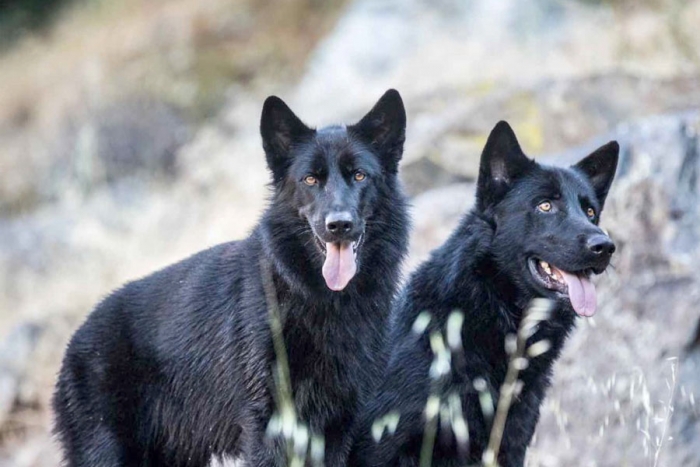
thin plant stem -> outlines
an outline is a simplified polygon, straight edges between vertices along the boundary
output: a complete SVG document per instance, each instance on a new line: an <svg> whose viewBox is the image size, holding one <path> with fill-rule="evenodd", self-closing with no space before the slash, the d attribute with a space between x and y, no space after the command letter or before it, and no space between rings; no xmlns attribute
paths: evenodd
<svg viewBox="0 0 700 467"><path fill-rule="evenodd" d="M432 457L437 429L438 414L440 402L438 395L430 395L426 405L426 414L428 417L424 433L420 458L420 467L431 467Z"/></svg>
<svg viewBox="0 0 700 467"><path fill-rule="evenodd" d="M671 392L665 418L661 437L654 458L654 467L658 466L660 455L667 437L666 433L674 410L674 400L676 391L677 379L676 373L677 375L678 363L675 357L671 368L672 370L672 379Z"/></svg>
<svg viewBox="0 0 700 467"><path fill-rule="evenodd" d="M280 317L278 300L274 285L271 268L263 257L260 261L260 268L266 302L269 316L269 320L276 359L276 384L278 407L280 411L281 423L284 424L285 418L291 416L296 423L296 416L293 402L291 394L292 394L287 353L284 343L283 330ZM292 443L287 442L287 454L291 465L295 465L299 463Z"/></svg>
<svg viewBox="0 0 700 467"><path fill-rule="evenodd" d="M506 349L511 351L507 372L501 388L498 402L488 444L483 456L484 467L497 467L499 453L509 410L518 390L518 374L527 367L527 341L536 331L537 324L544 319L552 306L548 299L535 299L525 312L517 332L515 349Z"/></svg>

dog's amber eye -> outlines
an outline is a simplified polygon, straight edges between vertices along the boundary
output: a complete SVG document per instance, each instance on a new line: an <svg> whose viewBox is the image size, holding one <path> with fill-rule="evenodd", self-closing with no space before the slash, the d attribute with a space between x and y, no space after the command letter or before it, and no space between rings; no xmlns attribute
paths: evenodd
<svg viewBox="0 0 700 467"><path fill-rule="evenodd" d="M304 179L304 183L310 186L316 185L318 182L317 178L311 175L307 175Z"/></svg>
<svg viewBox="0 0 700 467"><path fill-rule="evenodd" d="M354 180L360 182L366 179L366 175L364 172L360 171L356 171L354 174Z"/></svg>
<svg viewBox="0 0 700 467"><path fill-rule="evenodd" d="M541 202L538 206L538 209L543 212L549 212L552 210L552 206L551 202L547 201L543 201L545 202Z"/></svg>
<svg viewBox="0 0 700 467"><path fill-rule="evenodd" d="M594 219L596 214L594 209L589 207L586 211L586 213L589 219Z"/></svg>

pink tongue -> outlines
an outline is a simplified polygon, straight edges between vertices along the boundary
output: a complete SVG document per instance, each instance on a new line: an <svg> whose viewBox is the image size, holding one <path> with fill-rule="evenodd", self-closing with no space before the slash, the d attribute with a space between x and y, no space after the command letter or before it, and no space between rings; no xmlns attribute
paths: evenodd
<svg viewBox="0 0 700 467"><path fill-rule="evenodd" d="M595 287L588 278L579 276L557 269L557 271L564 279L568 287L568 293L572 306L577 314L587 317L591 317L595 314L597 304Z"/></svg>
<svg viewBox="0 0 700 467"><path fill-rule="evenodd" d="M326 243L326 259L322 269L322 273L328 287L334 291L340 291L344 289L356 273L356 263L352 249L352 245L349 241L345 243Z"/></svg>

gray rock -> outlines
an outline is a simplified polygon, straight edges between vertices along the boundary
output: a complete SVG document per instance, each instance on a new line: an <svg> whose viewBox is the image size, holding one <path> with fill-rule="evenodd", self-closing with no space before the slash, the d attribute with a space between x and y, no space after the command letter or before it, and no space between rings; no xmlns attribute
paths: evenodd
<svg viewBox="0 0 700 467"><path fill-rule="evenodd" d="M30 369L31 358L43 330L42 326L32 323L24 323L15 327L0 344L0 427L2 427L7 418L11 413L20 395L22 380Z"/></svg>
<svg viewBox="0 0 700 467"><path fill-rule="evenodd" d="M474 203L475 183L461 183L430 190L419 195L411 200L411 213L413 225L410 242L410 254L405 268L407 272L412 270L429 256L430 252L444 241L456 226L463 215Z"/></svg>
<svg viewBox="0 0 700 467"><path fill-rule="evenodd" d="M87 105L56 121L46 134L40 134L32 127L21 127L0 130L0 140L6 154L2 157L16 164L8 167L7 173L0 173L0 216L30 212L44 203L88 195L105 184L117 187L115 195L120 197L118 182L129 178L133 186L135 180L141 184L164 178L171 180L178 170L177 155L180 148L192 138L192 127L182 113L168 103L152 98L128 96L120 100L102 104Z"/></svg>
<svg viewBox="0 0 700 467"><path fill-rule="evenodd" d="M593 321L581 322L556 366L554 384L545 407L532 451L533 465L648 465L658 459L661 465L698 465L700 461L693 437L697 410L688 402L700 392L694 355L685 351L699 322L700 280L697 265L700 260L700 250L697 240L700 227L700 205L697 172L700 168L697 159L698 141L693 130L700 124L699 113L691 113L648 118L623 125L593 144L612 138L620 140L623 149L618 175L608 199L603 224L619 247L611 272L597 279L599 292L599 312ZM573 162L590 147L556 158L561 162Z"/></svg>
<svg viewBox="0 0 700 467"><path fill-rule="evenodd" d="M175 175L177 167L176 154L179 148L191 138L191 130L184 118L175 108L163 102L150 98L129 98L92 110L86 118L78 120L69 131L72 135L72 144L68 149L67 160L61 160L54 170L58 173L67 170L66 178L71 185L78 184L88 190L104 182L112 183L128 176L139 174L147 177L170 176Z"/></svg>
<svg viewBox="0 0 700 467"><path fill-rule="evenodd" d="M400 175L407 192L411 196L415 196L429 189L439 186L451 185L455 183L467 181L465 177L459 175L446 169L427 158L423 158L416 161L403 164Z"/></svg>

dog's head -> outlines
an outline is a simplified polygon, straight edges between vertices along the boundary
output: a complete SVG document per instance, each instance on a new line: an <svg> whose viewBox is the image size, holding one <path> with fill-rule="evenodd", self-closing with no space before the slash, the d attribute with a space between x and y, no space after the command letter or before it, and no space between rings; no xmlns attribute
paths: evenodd
<svg viewBox="0 0 700 467"><path fill-rule="evenodd" d="M477 210L494 228L492 254L502 270L507 271L511 280L528 297L542 296L557 299L570 304L576 313L583 316L592 316L596 309L596 291L589 278L594 274L600 274L606 269L615 250L615 244L598 225L605 201L616 171L619 149L617 142L609 142L570 168L558 168L541 165L526 157L522 151L513 131L507 123L499 122L489 137L482 155L477 187Z"/></svg>
<svg viewBox="0 0 700 467"><path fill-rule="evenodd" d="M328 287L335 291L343 290L354 276L359 266L359 252L368 233L367 219L371 216L378 194L378 187L385 177L396 177L399 161L402 155L405 136L406 117L402 99L396 90L388 90L368 114L353 126L332 126L316 130L305 125L280 98L272 96L265 101L261 121L261 132L268 166L272 173L276 193L309 227L305 232L313 237L309 242L312 256L319 256L323 262L322 273Z"/></svg>

